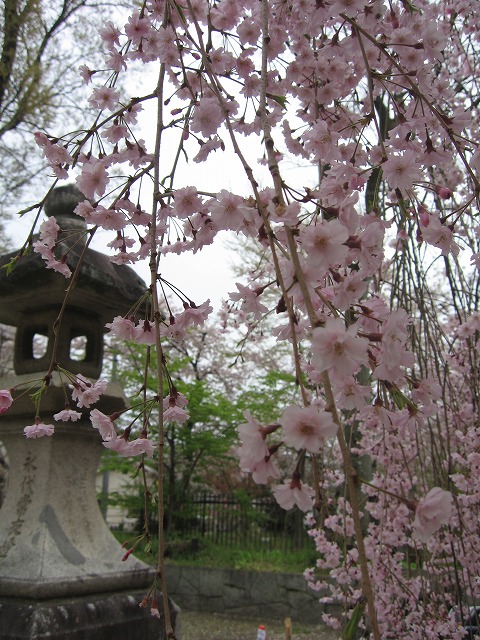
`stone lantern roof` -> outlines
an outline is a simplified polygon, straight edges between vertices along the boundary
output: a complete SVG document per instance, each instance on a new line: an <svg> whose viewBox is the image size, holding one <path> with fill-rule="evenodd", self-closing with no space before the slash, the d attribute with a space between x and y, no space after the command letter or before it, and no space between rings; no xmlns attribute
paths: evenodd
<svg viewBox="0 0 480 640"><path fill-rule="evenodd" d="M118 315L126 315L145 293L147 285L129 266L112 263L106 255L88 248L81 264L79 276L72 292L69 296L61 329L61 347L58 360L60 364L74 373L79 373L97 378L101 371L104 325ZM14 365L17 374L44 371L48 366L53 340L53 325L61 308L69 282L63 275L45 267L45 263L40 255L33 252L21 258L9 275L5 269L0 269L0 323L17 326ZM54 216L61 230L60 245L54 252L58 256L65 254L67 264L73 272L85 249L85 239L86 223L73 212L77 204L86 199L73 184L54 189L46 202L45 209L46 216ZM72 340L81 336L86 339L85 357L81 361L73 360L68 356ZM44 336L49 344L43 357L34 357L33 341L36 336ZM18 251L0 257L0 267L7 264L17 255Z"/></svg>

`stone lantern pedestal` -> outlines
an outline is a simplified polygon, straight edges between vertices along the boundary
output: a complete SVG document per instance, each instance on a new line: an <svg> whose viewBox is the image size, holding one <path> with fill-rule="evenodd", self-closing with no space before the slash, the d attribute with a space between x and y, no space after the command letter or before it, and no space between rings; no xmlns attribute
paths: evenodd
<svg viewBox="0 0 480 640"><path fill-rule="evenodd" d="M40 387L55 335L48 321L53 321L60 307L65 281L61 275L46 271L39 256L33 254L11 280L0 274L0 322L17 325L14 363L16 375L0 381L0 389L16 387L14 404L0 419L0 440L6 447L9 467L5 500L0 511L0 640L159 640L165 637L163 621L150 616L150 608L138 607L154 581L154 570L131 556L123 563L124 551L109 530L99 508L95 486L97 470L103 448L100 436L90 423L88 409L81 410L82 418L77 422L55 422L52 415L62 410L69 395L68 381L55 372L42 399L40 414L44 422L56 425L54 436L28 440L23 433L24 427L33 423L35 412L30 395ZM84 277L79 278L77 291L71 296L60 335L62 340L58 361L66 370L98 378L102 365L103 325L114 316L127 313L130 305L144 293L146 287L131 270L121 269L121 273L101 254L87 252ZM121 388L111 384L94 407L108 415L126 407ZM81 335L86 341L83 359L74 358L69 343ZM46 339L45 354L36 358L32 344L39 335ZM68 191L70 210L78 194ZM175 620L176 608L172 602L171 613ZM75 252L70 252L70 259L75 259Z"/></svg>

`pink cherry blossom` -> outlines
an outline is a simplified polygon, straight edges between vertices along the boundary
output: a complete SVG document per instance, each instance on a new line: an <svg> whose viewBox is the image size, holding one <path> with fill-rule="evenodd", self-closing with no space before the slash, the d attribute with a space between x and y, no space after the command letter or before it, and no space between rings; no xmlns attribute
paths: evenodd
<svg viewBox="0 0 480 640"><path fill-rule="evenodd" d="M118 231L123 229L126 225L127 221L123 212L115 209L107 209L98 204L92 215L91 219L94 224L102 227L106 230L113 230Z"/></svg>
<svg viewBox="0 0 480 640"><path fill-rule="evenodd" d="M436 413L439 408L436 402L442 398L442 390L440 384L431 378L413 382L412 396L412 400L417 404L421 406L422 413L427 417Z"/></svg>
<svg viewBox="0 0 480 640"><path fill-rule="evenodd" d="M348 275L337 284L334 289L334 299L336 307L341 310L346 310L359 299L360 299L367 289L367 282L363 275L354 273Z"/></svg>
<svg viewBox="0 0 480 640"><path fill-rule="evenodd" d="M32 439L40 438L46 436L52 436L54 432L54 426L50 424L43 423L38 417L34 424L29 426L25 427L23 431L25 436Z"/></svg>
<svg viewBox="0 0 480 640"><path fill-rule="evenodd" d="M277 479L280 477L280 471L272 456L268 456L263 459L256 462L248 468L248 466L243 470L251 472L252 480L257 484L267 484L270 478Z"/></svg>
<svg viewBox="0 0 480 640"><path fill-rule="evenodd" d="M177 190L174 195L175 206L174 204L175 215L182 219L192 215L202 209L203 203L199 196L196 187L185 187Z"/></svg>
<svg viewBox="0 0 480 640"><path fill-rule="evenodd" d="M104 447L113 451L124 457L131 457L143 454L150 458L154 455L155 448L154 444L149 440L145 438L140 438L130 442L123 437L119 437L111 438L103 442Z"/></svg>
<svg viewBox="0 0 480 640"><path fill-rule="evenodd" d="M82 414L67 407L67 408L53 415L53 418L58 421L70 421L75 422L79 420L82 416Z"/></svg>
<svg viewBox="0 0 480 640"><path fill-rule="evenodd" d="M231 193L225 190L221 190L217 196L217 200L210 200L208 203L208 208L214 224L217 229L232 230L237 231L242 225L246 216L251 217L252 209L247 207L244 199L240 196Z"/></svg>
<svg viewBox="0 0 480 640"><path fill-rule="evenodd" d="M117 51L118 50L113 49L108 57L107 56L106 63L108 68L116 72L116 73L120 73L122 70L126 70L127 68L126 56Z"/></svg>
<svg viewBox="0 0 480 640"><path fill-rule="evenodd" d="M344 261L348 252L348 247L344 244L348 239L349 236L348 231L344 224L338 220L332 220L328 222L323 221L317 224L302 228L301 233L301 238L302 244L307 253L307 264L312 266L313 268L326 271L330 267L336 266Z"/></svg>
<svg viewBox="0 0 480 640"><path fill-rule="evenodd" d="M305 137L305 149L313 155L315 159L322 161L339 159L340 155L336 145L339 138L339 134L331 130L328 125L324 120L319 120Z"/></svg>
<svg viewBox="0 0 480 640"><path fill-rule="evenodd" d="M90 413L90 419L93 427L98 430L103 440L108 440L117 437L117 433L113 422L110 416L106 415L97 409L93 409Z"/></svg>
<svg viewBox="0 0 480 640"><path fill-rule="evenodd" d="M179 424L183 424L185 422L189 419L189 413L185 410L180 407L174 405L169 407L164 411L163 416L164 420L168 422L175 422Z"/></svg>
<svg viewBox="0 0 480 640"><path fill-rule="evenodd" d="M11 406L13 402L13 399L10 390L4 389L5 390L0 390L0 414L4 414Z"/></svg>
<svg viewBox="0 0 480 640"><path fill-rule="evenodd" d="M419 180L420 169L416 161L416 155L412 150L408 150L399 155L391 155L382 165L382 171L391 188L406 192L410 190L413 186L414 181Z"/></svg>
<svg viewBox="0 0 480 640"><path fill-rule="evenodd" d="M135 333L135 326L133 322L129 319L120 316L116 316L112 321L112 322L105 325L109 332L113 335L121 340L133 340Z"/></svg>
<svg viewBox="0 0 480 640"><path fill-rule="evenodd" d="M45 237L45 241L41 239L38 240L33 243L33 249L36 253L40 254L45 261L45 266L47 269L51 269L62 274L65 278L69 278L71 275L71 271L66 262L66 255L62 256L60 260L56 259L52 248L47 245L54 243L53 237Z"/></svg>
<svg viewBox="0 0 480 640"><path fill-rule="evenodd" d="M78 70L81 77L86 85L90 84L92 78L95 73L95 71L91 70L87 65L83 64L78 67Z"/></svg>
<svg viewBox="0 0 480 640"><path fill-rule="evenodd" d="M107 87L103 87L95 88L89 100L90 105L101 110L106 109L114 111L117 106L119 97L119 93L111 87Z"/></svg>
<svg viewBox="0 0 480 640"><path fill-rule="evenodd" d="M311 487L303 483L297 478L292 478L292 480L286 480L283 484L273 487L272 492L277 502L283 509L288 510L292 508L296 505L301 511L306 512L312 509L314 504L314 498L315 492Z"/></svg>
<svg viewBox="0 0 480 640"><path fill-rule="evenodd" d="M453 499L451 493L435 486L419 503L416 509L413 525L413 531L412 538L425 543L440 527L448 522L452 513L453 507Z"/></svg>
<svg viewBox="0 0 480 640"><path fill-rule="evenodd" d="M188 405L188 401L187 397L183 394L174 389L168 396L164 397L163 401L163 405L164 409L166 409L171 406L184 407Z"/></svg>
<svg viewBox="0 0 480 640"><path fill-rule="evenodd" d="M246 313L253 313L255 318L260 318L264 313L268 311L268 307L261 303L260 299L260 295L263 291L262 287L253 290L239 283L235 283L235 284L239 292L231 292L228 294L230 299L234 301L242 301L240 309Z"/></svg>
<svg viewBox="0 0 480 640"><path fill-rule="evenodd" d="M86 197L93 200L96 193L101 196L104 194L109 178L109 177L102 163L98 161L84 164L81 174L75 179L78 187Z"/></svg>
<svg viewBox="0 0 480 640"><path fill-rule="evenodd" d="M113 49L115 45L120 45L120 32L116 26L110 21L106 21L105 26L99 31L99 33L102 39L109 47Z"/></svg>
<svg viewBox="0 0 480 640"><path fill-rule="evenodd" d="M413 353L407 350L406 345L408 337L408 327L410 323L410 319L404 310L400 309L392 312L382 327L381 345L379 351L375 354L377 365L374 372L376 377L382 380L387 380L395 383L399 381L403 378L404 374L402 367L411 367L414 363Z"/></svg>
<svg viewBox="0 0 480 640"><path fill-rule="evenodd" d="M71 277L72 273L70 269L64 260L65 259L56 260L53 256L46 260L45 265L47 269L51 269L57 272L62 274L66 278Z"/></svg>
<svg viewBox="0 0 480 640"><path fill-rule="evenodd" d="M101 136L113 144L117 143L124 138L128 138L128 130L125 124L114 124L109 127L105 128Z"/></svg>
<svg viewBox="0 0 480 640"><path fill-rule="evenodd" d="M107 386L107 382L100 379L93 383L81 374L78 374L72 385L72 398L77 404L79 408L85 407L88 408L97 402Z"/></svg>
<svg viewBox="0 0 480 640"><path fill-rule="evenodd" d="M269 451L264 439L266 435L264 429L259 421L253 416L248 409L243 413L248 422L238 425L238 432L242 444L239 450L240 464L241 469L245 471L251 471L255 465L269 457Z"/></svg>
<svg viewBox="0 0 480 640"><path fill-rule="evenodd" d="M193 304L184 303L184 311L175 318L175 323L180 328L185 328L189 326L196 326L201 325L212 312L213 308L210 304L210 298L198 306Z"/></svg>
<svg viewBox="0 0 480 640"><path fill-rule="evenodd" d="M156 344L155 325L149 321L145 319L135 326L133 338L139 344L144 344L152 346Z"/></svg>
<svg viewBox="0 0 480 640"><path fill-rule="evenodd" d="M353 376L351 377L346 377L332 376L333 389L335 399L339 406L346 410L361 409L365 406L372 393L370 386L358 384Z"/></svg>
<svg viewBox="0 0 480 640"><path fill-rule="evenodd" d="M88 200L84 200L84 201L80 203L75 207L74 212L78 215L84 218L87 223L93 224L93 215L95 211L94 207L92 205Z"/></svg>
<svg viewBox="0 0 480 640"><path fill-rule="evenodd" d="M131 455L135 456L143 454L149 458L153 457L156 448L154 443L150 440L146 438L137 438L129 443L130 445Z"/></svg>
<svg viewBox="0 0 480 640"><path fill-rule="evenodd" d="M131 457L131 449L130 444L124 437L120 436L116 436L111 438L110 438L103 441L103 446L108 449L115 452L120 455L124 457Z"/></svg>
<svg viewBox="0 0 480 640"><path fill-rule="evenodd" d="M453 231L447 226L441 222L438 215L430 215L427 226L420 225L423 239L430 244L441 249L442 255L447 255L451 252L453 256L459 255L459 247L454 240Z"/></svg>
<svg viewBox="0 0 480 640"><path fill-rule="evenodd" d="M299 449L305 449L312 453L318 453L323 445L326 439L335 435L337 431L338 427L334 422L330 413L322 410L313 405L302 407L291 405L285 409L279 422L283 426L284 434L284 443L289 446Z"/></svg>
<svg viewBox="0 0 480 640"><path fill-rule="evenodd" d="M367 3L366 0L334 0L331 4L330 11L331 15L335 15L343 13L349 17L354 17L361 11L363 11Z"/></svg>
<svg viewBox="0 0 480 640"><path fill-rule="evenodd" d="M331 369L338 375L349 375L357 371L361 364L365 364L368 360L367 353L368 344L365 340L357 336L357 329L355 325L345 328L344 322L339 318L329 318L324 327L315 328L312 333L312 357L311 362L317 371L321 372Z"/></svg>
<svg viewBox="0 0 480 640"><path fill-rule="evenodd" d="M42 223L39 229L39 235L41 243L45 246L51 249L55 246L60 228L56 221L55 217L51 216Z"/></svg>
<svg viewBox="0 0 480 640"><path fill-rule="evenodd" d="M125 26L125 32L128 38L130 38L134 44L140 44L142 39L148 37L150 30L150 26L148 21L145 17L141 17L140 11L136 10L129 18Z"/></svg>
<svg viewBox="0 0 480 640"><path fill-rule="evenodd" d="M218 378L213 384L245 397L257 390L256 365L263 352L270 371L295 363L291 384L281 377L271 392L286 403L273 411L281 423L264 425L247 412L240 428L240 468L260 484L279 478L279 469L297 468L292 477L274 490L280 505L308 510L313 506L314 492L300 477L299 469L315 482L320 514L310 533L317 552L316 567L306 574L324 602L335 602L347 618L364 593L373 593L367 614L370 636L397 640L458 639L465 632L448 615L446 602L479 601L478 497L480 493L480 440L477 379L480 350L480 320L475 313L480 247L478 200L480 174L478 0L314 0L168 3L164 0L149 0L120 18L120 29L110 21L101 31L105 61L80 70L84 83L91 83L89 104L104 111L76 131L34 135L51 173L61 180L74 173L87 199L75 209L99 245L104 238L114 264L151 263L151 288L168 319L160 323L160 337L134 304L131 317L113 319L107 327L115 338L154 344L157 339L189 345L215 305L191 303L198 294L195 268L187 285L162 287L160 271L167 270L168 254L197 253L230 230L256 248L251 270L239 281L221 316L221 331L233 327L238 380ZM51 219L29 243L49 268L68 275L82 237L63 228L72 243L58 242L59 230ZM334 405L338 411L356 459L371 462L363 485L360 512L343 490L354 473L334 442L322 451L325 438L335 436ZM118 438L113 417L93 410L91 423L102 435L105 447L125 456L154 455L154 444L145 437L130 441L130 427ZM419 503L414 521L410 497L425 479L434 477L453 482L457 494L448 501L438 487ZM186 401L175 389L165 360L170 391L159 408L166 420L187 420ZM148 131L148 147L136 125L139 111L159 101L159 128ZM145 72L136 98L129 96L125 73L132 65L153 68L156 85ZM84 407L98 398L97 383L77 377L72 396ZM144 419L159 399L137 399L133 424ZM408 566L420 542L428 541L420 575ZM221 365L220 350L208 354L208 374ZM152 201L155 220L138 204ZM244 179L237 196L230 189L242 173ZM357 516L369 522L365 531L356 531ZM344 622L325 616L338 634ZM158 616L156 594L145 603ZM429 538L447 518L452 526ZM69 416L69 408L54 415L58 420ZM71 384L75 376L61 372Z"/></svg>
<svg viewBox="0 0 480 640"><path fill-rule="evenodd" d="M203 98L195 109L191 124L192 131L201 133L206 139L216 133L224 118L222 110L217 101L213 98Z"/></svg>
<svg viewBox="0 0 480 640"><path fill-rule="evenodd" d="M213 137L208 140L200 142L200 149L193 159L194 163L200 163L206 161L208 157L211 152L221 148L222 143L218 137Z"/></svg>

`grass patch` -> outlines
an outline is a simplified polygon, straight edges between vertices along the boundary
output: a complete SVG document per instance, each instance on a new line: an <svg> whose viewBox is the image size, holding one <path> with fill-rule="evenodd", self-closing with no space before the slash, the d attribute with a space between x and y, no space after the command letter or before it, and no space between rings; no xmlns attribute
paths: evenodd
<svg viewBox="0 0 480 640"><path fill-rule="evenodd" d="M315 564L315 551L312 544L301 550L292 550L252 548L219 545L207 540L174 540L166 544L166 561L177 565L216 568L225 568L272 572L302 573L305 569ZM147 552L143 541L138 544L133 554L139 559L150 564L155 562L153 554ZM134 539L135 534L113 531L115 537L122 543ZM156 550L156 539L152 539L152 548Z"/></svg>

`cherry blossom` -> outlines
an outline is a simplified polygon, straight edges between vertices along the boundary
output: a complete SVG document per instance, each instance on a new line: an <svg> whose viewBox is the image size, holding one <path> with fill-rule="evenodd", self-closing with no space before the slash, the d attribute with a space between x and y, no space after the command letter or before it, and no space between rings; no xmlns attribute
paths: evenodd
<svg viewBox="0 0 480 640"><path fill-rule="evenodd" d="M10 408L13 403L13 399L11 393L11 391L6 389L2 389L4 390L0 390L0 414L4 413Z"/></svg>
<svg viewBox="0 0 480 640"><path fill-rule="evenodd" d="M63 410L53 415L54 420L61 421L70 421L75 422L79 420L82 416L82 414L67 407Z"/></svg>
<svg viewBox="0 0 480 640"><path fill-rule="evenodd" d="M441 249L442 255L447 255L450 253L456 257L459 253L459 247L453 238L453 231L449 227L442 223L437 215L431 215L428 220L428 225L423 226L422 223L420 227L422 234L422 238L428 243Z"/></svg>
<svg viewBox="0 0 480 640"><path fill-rule="evenodd" d="M180 328L185 328L189 326L196 326L203 323L213 310L213 308L210 303L210 298L199 306L192 304L184 303L184 311L175 318L175 324Z"/></svg>
<svg viewBox="0 0 480 640"><path fill-rule="evenodd" d="M119 97L119 95L117 91L110 87L99 87L94 89L91 96L89 100L90 105L97 108L101 110L106 109L112 111L116 108Z"/></svg>
<svg viewBox="0 0 480 640"><path fill-rule="evenodd" d="M415 511L415 519L413 525L413 539L418 540L425 543L441 526L447 523L451 515L453 507L453 499L451 493L435 486L419 503Z"/></svg>
<svg viewBox="0 0 480 640"><path fill-rule="evenodd" d="M346 328L344 322L339 318L328 319L324 327L316 327L312 333L312 364L319 373L331 369L338 375L349 375L353 373L363 364L367 362L367 342L358 336L355 325Z"/></svg>
<svg viewBox="0 0 480 640"><path fill-rule="evenodd" d="M387 181L392 189L398 189L404 192L409 191L413 186L414 181L418 179L419 173L419 167L416 161L416 154L410 150L406 150L404 153L390 156L382 165L382 170Z"/></svg>
<svg viewBox="0 0 480 640"><path fill-rule="evenodd" d="M51 269L57 272L62 274L66 278L71 277L72 273L65 260L63 257L59 260L55 259L53 255L49 256L46 256L46 263L45 265L47 269Z"/></svg>
<svg viewBox="0 0 480 640"><path fill-rule="evenodd" d="M397 382L405 376L402 367L406 366L408 367L414 365L414 360L413 353L406 350L405 344L408 338L408 333L407 331L410 320L407 315L402 309L391 313L389 317L383 325L382 330L381 346L379 352L375 354L377 365L375 370L375 374L378 378L392 382Z"/></svg>
<svg viewBox="0 0 480 640"><path fill-rule="evenodd" d="M97 402L107 386L107 382L100 379L93 383L82 375L78 374L72 385L72 398L77 404L79 408L85 407L88 408Z"/></svg>
<svg viewBox="0 0 480 640"><path fill-rule="evenodd" d="M130 16L126 25L125 26L125 33L127 37L131 39L134 44L140 44L141 40L149 36L150 30L148 21L145 17L141 17L140 11L134 11L134 13Z"/></svg>
<svg viewBox="0 0 480 640"><path fill-rule="evenodd" d="M130 456L131 455L140 455L145 454L149 459L153 457L155 450L155 444L150 440L146 438L137 438L129 443L131 452Z"/></svg>
<svg viewBox="0 0 480 640"><path fill-rule="evenodd" d="M138 344L155 345L156 341L156 336L154 328L154 324L149 321L145 319L138 324L135 328L133 334L133 338Z"/></svg>
<svg viewBox="0 0 480 640"><path fill-rule="evenodd" d="M54 432L54 426L50 424L43 423L38 417L34 424L25 427L23 432L26 437L30 439L35 439L40 438L46 436L52 436Z"/></svg>
<svg viewBox="0 0 480 640"><path fill-rule="evenodd" d="M106 230L113 230L117 231L122 229L127 225L127 221L123 213L115 209L107 209L100 205L98 205L92 215L91 219L93 223L102 227Z"/></svg>
<svg viewBox="0 0 480 640"><path fill-rule="evenodd" d="M253 213L251 208L247 207L244 198L233 194L225 190L219 192L216 200L210 200L207 205L214 224L217 229L232 230L236 231L241 228L244 223L245 217L249 217Z"/></svg>
<svg viewBox="0 0 480 640"><path fill-rule="evenodd" d="M260 302L260 295L263 291L262 287L253 290L245 286L240 283L236 283L236 286L239 292L231 292L228 294L231 300L236 301L241 301L241 310L247 313L253 313L254 317L258 318L268 311L268 307Z"/></svg>
<svg viewBox="0 0 480 640"><path fill-rule="evenodd" d="M269 451L264 439L266 435L264 429L259 421L247 410L244 415L248 422L239 425L237 429L242 443L239 451L240 463L242 470L248 471L254 468L256 464L262 462L269 457Z"/></svg>
<svg viewBox="0 0 480 640"><path fill-rule="evenodd" d="M282 484L277 485L271 490L278 503L283 509L288 510L292 508L296 505L301 511L306 512L312 509L314 504L313 499L315 494L313 489L307 485L303 483L297 478L292 478L292 480L287 480Z"/></svg>
<svg viewBox="0 0 480 640"><path fill-rule="evenodd" d="M314 226L310 226L303 228L301 237L302 243L307 253L307 264L311 265L313 268L326 271L328 267L335 266L343 262L347 255L348 249L345 243L348 239L349 235L347 230L344 224L338 220L333 220L329 222L322 222Z"/></svg>
<svg viewBox="0 0 480 640"><path fill-rule="evenodd" d="M132 441L127 441L125 438L121 437L109 438L102 443L104 447L113 451L124 457L131 457L144 454L150 458L153 456L155 449L155 445L149 440L145 438L139 438Z"/></svg>
<svg viewBox="0 0 480 640"><path fill-rule="evenodd" d="M98 430L103 440L108 440L113 439L117 437L117 433L113 422L110 416L107 416L97 409L93 409L90 413L90 419L93 427Z"/></svg>
<svg viewBox="0 0 480 640"><path fill-rule="evenodd" d="M336 434L338 427L334 422L330 413L320 410L316 406L312 405L305 407L292 406L286 408L279 422L283 426L284 434L284 441L286 445L299 449L305 449L312 453L318 453L323 445L326 438L332 437Z"/></svg>
<svg viewBox="0 0 480 640"><path fill-rule="evenodd" d="M93 200L96 194L102 196L104 193L109 180L108 175L102 163L98 161L84 164L81 174L75 179L78 187L86 197Z"/></svg>
<svg viewBox="0 0 480 640"><path fill-rule="evenodd" d="M169 407L164 411L163 416L165 421L176 422L180 425L188 420L189 416L188 412L180 407L174 405Z"/></svg>
<svg viewBox="0 0 480 640"><path fill-rule="evenodd" d="M135 336L135 325L130 319L119 316L116 316L111 323L106 323L106 328L109 329L109 332L119 339L122 340L133 340Z"/></svg>
<svg viewBox="0 0 480 640"><path fill-rule="evenodd" d="M191 127L192 131L199 132L205 137L207 138L216 133L218 128L222 121L223 117L222 111L216 100L205 96L200 102L198 106L196 106L192 120Z"/></svg>
<svg viewBox="0 0 480 640"><path fill-rule="evenodd" d="M243 470L251 472L253 481L258 484L267 484L270 479L278 479L280 476L280 471L275 461L272 456L268 456L250 466L246 464L245 467L241 467Z"/></svg>
<svg viewBox="0 0 480 640"><path fill-rule="evenodd" d="M193 187L187 187L182 189L177 189L174 196L175 204L175 214L180 218L184 218L190 216L202 209L203 203L198 194L197 190Z"/></svg>

